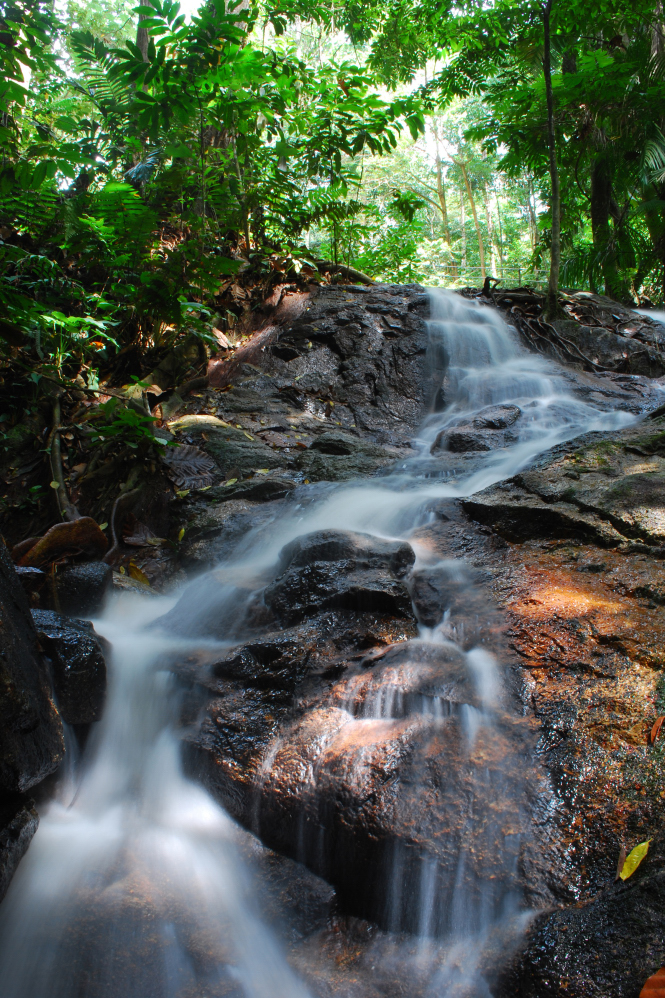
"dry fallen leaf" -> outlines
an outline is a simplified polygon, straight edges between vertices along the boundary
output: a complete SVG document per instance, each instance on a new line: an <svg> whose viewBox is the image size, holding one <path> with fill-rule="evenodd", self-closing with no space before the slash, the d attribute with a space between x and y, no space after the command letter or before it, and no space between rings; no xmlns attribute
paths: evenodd
<svg viewBox="0 0 665 998"><path fill-rule="evenodd" d="M77 520L56 524L25 553L18 563L23 567L40 567L45 564L61 560L66 557L83 554L101 558L108 549L108 541L98 525L91 517L82 517Z"/></svg>
<svg viewBox="0 0 665 998"><path fill-rule="evenodd" d="M662 726L665 721L665 716L660 716L658 717L653 726L650 733L650 740L651 744L654 744L661 733Z"/></svg>
<svg viewBox="0 0 665 998"><path fill-rule="evenodd" d="M634 874L636 870L648 853L649 845L652 840L650 839L639 844L633 848L626 858L619 876L624 881Z"/></svg>
<svg viewBox="0 0 665 998"><path fill-rule="evenodd" d="M640 992L639 998L665 998L665 968L662 968L648 979Z"/></svg>
<svg viewBox="0 0 665 998"><path fill-rule="evenodd" d="M162 456L162 460L167 467L167 473L176 486L181 489L186 488L190 489L213 485L213 472L216 466L214 460L197 446L184 444L174 448L168 448Z"/></svg>

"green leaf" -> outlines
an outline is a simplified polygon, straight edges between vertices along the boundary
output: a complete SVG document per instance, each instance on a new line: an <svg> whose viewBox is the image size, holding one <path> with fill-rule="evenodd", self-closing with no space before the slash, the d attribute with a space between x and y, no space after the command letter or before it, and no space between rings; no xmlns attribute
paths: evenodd
<svg viewBox="0 0 665 998"><path fill-rule="evenodd" d="M75 133L78 129L79 125L72 117L65 115L57 117L54 123L54 127L58 128L64 131Z"/></svg>
<svg viewBox="0 0 665 998"><path fill-rule="evenodd" d="M48 161L43 161L38 163L33 172L30 185L33 189L39 188L47 176L48 166Z"/></svg>

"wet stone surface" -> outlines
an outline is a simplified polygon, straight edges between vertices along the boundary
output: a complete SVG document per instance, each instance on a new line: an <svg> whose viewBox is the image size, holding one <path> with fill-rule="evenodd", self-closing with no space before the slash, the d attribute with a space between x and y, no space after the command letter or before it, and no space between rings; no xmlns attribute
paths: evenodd
<svg viewBox="0 0 665 998"><path fill-rule="evenodd" d="M461 505L452 499L429 503L409 542L419 558L414 570L396 579L385 567L374 567L386 584L407 584L415 616L385 603L362 612L335 593L353 591L353 571L324 559L282 567L283 579L267 582L260 639L236 644L213 662L201 656L180 664L188 763L236 818L283 854L303 861L335 886L342 909L390 928L421 929L424 875L441 896L466 846L485 870L496 860L504 883L511 828L516 838L514 887L534 909L585 903L612 885L619 849L645 838L657 827L661 805L659 749L646 748L646 736L659 708L662 586L657 506L661 419L609 434L598 434L561 446L511 481L478 494ZM396 341L367 291L327 290L290 326L278 328L249 368L236 364L233 384L208 392L202 405L239 430L232 440L256 436L277 456L248 479L220 461L220 471L239 482L214 487L208 501L192 496L182 504L189 517L182 553L192 569L227 557L244 530L278 522L308 481L337 481L398 468L428 400L445 397L445 371L434 360L430 380L411 390L427 358L418 290L381 290L376 304L413 329ZM523 417L519 406L491 406L444 432L432 447L430 473L458 477L510 443ZM440 629L465 652L478 647L496 656L506 698L493 707L493 724L467 749L463 712L480 707L472 675L460 657L426 663L416 644L416 625ZM648 377L620 373L590 374L570 369L563 372L573 396L609 412L617 407L638 415L657 405L661 394ZM559 971L555 949L544 950L538 971L557 995L574 966ZM336 946L368 954L370 942L351 943L355 929L342 920L332 934ZM212 434L196 421L176 432L206 448ZM470 834L460 813L493 814ZM433 906L428 930L445 932L447 915ZM360 994L393 993L364 978ZM418 347L394 362L393 345ZM516 977L495 992L513 994ZM409 885L400 899L393 889L397 881ZM337 322L342 303L353 321ZM517 968L533 966L529 949ZM519 813L510 803L525 800Z"/></svg>
<svg viewBox="0 0 665 998"><path fill-rule="evenodd" d="M42 649L50 658L54 690L60 715L68 725L86 725L101 719L106 695L106 658L109 653L108 643L96 633L90 622L61 615L52 611L33 610L32 615Z"/></svg>
<svg viewBox="0 0 665 998"><path fill-rule="evenodd" d="M488 910L497 915L520 903L536 912L525 938L506 921L476 957L495 998L511 995L637 998L641 984L665 959L659 925L662 901L660 832L665 783L661 744L646 745L650 727L665 708L662 490L665 416L560 446L510 480L462 500L424 498L406 543L343 530L313 530L276 550L271 568L241 578L230 570L247 537L269 547L289 516L331 496L333 484L358 478L375 483L414 456L411 440L428 409L443 407L450 387L443 357L427 349L427 298L417 286L327 287L292 295L233 359L212 361L210 386L167 425L176 440L200 447L216 462L212 487L179 491L169 506L179 542L136 554L137 563L158 586L196 578L158 625L181 637L203 637L209 644L168 664L178 676L185 766L241 824L275 852L264 852L249 835L242 846L258 873L260 894L295 966L317 998L421 998L444 992L451 974L439 939L452 929L473 929ZM230 957L164 883L143 882L126 854L100 907L91 892L70 938L76 972L94 996L163 994L164 953L176 952L185 995L237 995L237 980L211 976ZM418 472L435 482L456 481L511 444L526 418L521 405L489 405L447 427L419 459ZM605 374L563 371L572 396L608 412L618 407L636 415L659 405L655 340ZM614 885L618 853L653 835L653 848L632 881ZM104 951L107 926L124 923L128 934ZM497 688L487 689L487 654L496 659ZM449 900L464 895L464 911Z"/></svg>

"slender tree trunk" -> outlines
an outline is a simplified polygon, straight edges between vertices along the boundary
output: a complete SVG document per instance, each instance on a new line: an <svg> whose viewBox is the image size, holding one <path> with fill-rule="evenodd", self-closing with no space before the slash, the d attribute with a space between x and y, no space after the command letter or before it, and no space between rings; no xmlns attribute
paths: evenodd
<svg viewBox="0 0 665 998"><path fill-rule="evenodd" d="M551 211L552 217L551 236L550 269L548 286L546 312L549 318L555 318L559 312L558 295L561 253L561 210L560 185L556 149L556 140L554 118L554 105L551 74L550 16L553 0L547 0L543 10L544 43L543 66L545 82L547 109L547 126L550 174L551 182Z"/></svg>
<svg viewBox="0 0 665 998"><path fill-rule="evenodd" d="M478 219L476 207L465 162L459 159L458 163L462 172L474 222L478 241L481 271L481 277L484 282L486 275L484 245Z"/></svg>
<svg viewBox="0 0 665 998"><path fill-rule="evenodd" d="M498 254L496 244L495 232L490 207L490 200L487 186L485 183L484 188L484 209L489 241L491 265L491 270L494 276L499 276Z"/></svg>
<svg viewBox="0 0 665 998"><path fill-rule="evenodd" d="M440 156L438 126L433 122L433 132L435 140L436 160L437 193L442 217L442 222L444 238L449 248L451 257L451 276L457 276L458 272L457 264L452 255L452 244L443 173L442 161Z"/></svg>
<svg viewBox="0 0 665 998"><path fill-rule="evenodd" d="M527 199L527 203L529 215L529 228L532 250L532 252L535 252L537 240L537 222L534 204L533 182L531 177L529 177L528 184Z"/></svg>
<svg viewBox="0 0 665 998"><path fill-rule="evenodd" d="M462 276L466 276L467 262L467 246L466 223L464 200L464 191L460 189L460 212L461 230L462 252Z"/></svg>
<svg viewBox="0 0 665 998"><path fill-rule="evenodd" d="M136 39L136 44L140 51L144 62L148 62L148 56L149 36L148 29L142 26L142 22L148 19L149 15L143 14L138 14L138 21ZM141 6L151 6L148 0L141 0Z"/></svg>
<svg viewBox="0 0 665 998"><path fill-rule="evenodd" d="M496 194L496 203L499 235L498 244L500 271L499 277L504 278L504 263L503 240L502 220L500 210L500 204L498 194Z"/></svg>

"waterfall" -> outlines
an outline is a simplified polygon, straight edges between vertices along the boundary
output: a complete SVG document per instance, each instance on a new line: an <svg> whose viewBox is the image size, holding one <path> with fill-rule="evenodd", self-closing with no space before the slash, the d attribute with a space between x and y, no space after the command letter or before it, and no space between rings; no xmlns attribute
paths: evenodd
<svg viewBox="0 0 665 998"><path fill-rule="evenodd" d="M0 962L3 998L176 998L225 995L241 998L304 998L308 994L260 916L261 899L252 896L252 881L239 854L237 827L206 791L182 775L176 718L177 690L169 666L176 658L206 646L213 649L252 634L246 611L254 592L277 574L280 549L297 537L319 529L353 530L388 539L408 539L432 499L463 497L516 473L545 449L588 430L619 428L634 418L624 413L602 411L574 397L564 374L551 362L526 351L496 312L439 289L431 292L430 347L432 370L441 374L436 403L413 443L414 455L380 479L323 488L305 503L298 495L278 523L248 532L233 557L171 599L115 598L95 626L113 645L106 713L88 743L74 787L68 780L48 809L0 909ZM467 757L496 738L496 715L504 700L503 679L492 657L481 649L460 649L454 619L445 617L383 663L382 682L374 686L374 673L347 689L345 724L369 725L417 714L426 715L441 737L462 740ZM475 959L494 926L521 913L521 900L513 885L520 836L487 823L487 844L502 836L501 875L483 880L483 868L462 848L451 870L426 857L407 870L423 945L435 935L446 943L428 984L431 996L490 995ZM434 650L461 661L476 692L474 705L410 693L410 678ZM387 876L396 929L401 925L407 858L396 853ZM449 570L464 579L465 565L433 560L415 544L418 570ZM501 788L487 782L477 791L473 806L490 808ZM204 621L216 619L216 635L201 638ZM465 818L470 832L481 816L471 808ZM494 434L496 446L484 450L483 433ZM397 973L409 977L406 962Z"/></svg>

